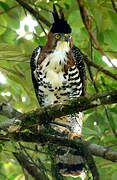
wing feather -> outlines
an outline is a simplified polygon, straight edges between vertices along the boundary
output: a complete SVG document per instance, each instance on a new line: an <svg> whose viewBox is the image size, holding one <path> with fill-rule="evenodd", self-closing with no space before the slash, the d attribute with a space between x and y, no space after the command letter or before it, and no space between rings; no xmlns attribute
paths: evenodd
<svg viewBox="0 0 117 180"><path fill-rule="evenodd" d="M83 87L82 88L82 94L80 95L84 96L86 93L86 73L85 69L84 60L83 54L80 50L80 49L75 46L72 47L72 52L74 56L75 62L76 60L76 65L79 71L80 76Z"/></svg>
<svg viewBox="0 0 117 180"><path fill-rule="evenodd" d="M40 53L42 49L42 46L39 46L35 49L34 50L32 54L30 64L32 77L32 81L34 86L36 96L38 100L38 101L40 105L41 100L38 94L38 91L39 83L35 75L35 71L37 67L37 61Z"/></svg>

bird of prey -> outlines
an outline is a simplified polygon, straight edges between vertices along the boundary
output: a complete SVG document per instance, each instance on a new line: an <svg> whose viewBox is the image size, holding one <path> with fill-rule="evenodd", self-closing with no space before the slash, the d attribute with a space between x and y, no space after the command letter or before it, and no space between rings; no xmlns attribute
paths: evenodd
<svg viewBox="0 0 117 180"><path fill-rule="evenodd" d="M83 60L83 55L80 50L80 49L75 46L73 42L71 34L72 30L70 26L65 19L62 11L58 13L54 4L53 7L53 15L54 21L47 36L47 41L44 47L40 46L33 51L31 61L32 79L35 90L36 96L40 105L41 106L45 106L57 103L64 103L66 100L75 98L81 96L85 96L85 68ZM80 152L75 152L71 149L64 148L61 152L57 157L57 161L56 163L60 173L64 176L71 176L75 177L80 176L83 170L84 166L83 159ZM83 115L82 112L69 115L59 118L55 119L55 121L62 123L66 125L66 127L56 125L55 128L58 131L66 134L68 133L69 138L79 137L81 136Z"/></svg>

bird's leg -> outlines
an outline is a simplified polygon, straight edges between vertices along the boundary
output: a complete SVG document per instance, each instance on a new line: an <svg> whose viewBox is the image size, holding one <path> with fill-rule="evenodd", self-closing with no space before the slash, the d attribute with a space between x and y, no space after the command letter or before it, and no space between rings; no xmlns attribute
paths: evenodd
<svg viewBox="0 0 117 180"><path fill-rule="evenodd" d="M80 134L72 132L67 129L63 132L63 133L68 136L69 139L75 139L80 138L84 135L82 134Z"/></svg>
<svg viewBox="0 0 117 180"><path fill-rule="evenodd" d="M71 132L70 133L70 139L75 139L80 138L84 135L83 134L79 134Z"/></svg>

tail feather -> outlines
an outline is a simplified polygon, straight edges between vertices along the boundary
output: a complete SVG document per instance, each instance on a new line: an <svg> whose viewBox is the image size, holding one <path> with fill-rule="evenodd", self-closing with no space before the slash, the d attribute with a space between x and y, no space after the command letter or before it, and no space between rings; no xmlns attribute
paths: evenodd
<svg viewBox="0 0 117 180"><path fill-rule="evenodd" d="M56 157L55 162L56 160L56 167L58 172L63 176L68 176L77 177L81 176L82 173L83 175L85 164L83 157L83 155L80 148L78 149L77 150L70 147L66 147L62 146L63 147L59 147L56 151ZM80 112L77 114L66 116L59 118L55 119L55 123L56 122L62 123L67 126L65 127L65 128L61 126L57 125L54 125L53 128L57 131L63 136L66 138L70 138L68 133L67 137L65 133L65 137L64 134L65 130L67 130L71 133L76 134L81 134L82 128L82 124L83 114ZM68 130L66 127L69 126Z"/></svg>
<svg viewBox="0 0 117 180"><path fill-rule="evenodd" d="M71 148L64 148L64 150L63 148L61 152L61 150L56 152L56 166L60 174L64 176L71 176L78 177L81 173L83 170L85 165L84 162L82 155L83 154L79 151L77 151Z"/></svg>

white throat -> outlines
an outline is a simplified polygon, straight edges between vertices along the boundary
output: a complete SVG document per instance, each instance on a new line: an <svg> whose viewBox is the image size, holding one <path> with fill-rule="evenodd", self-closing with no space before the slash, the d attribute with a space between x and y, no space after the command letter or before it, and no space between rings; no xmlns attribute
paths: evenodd
<svg viewBox="0 0 117 180"><path fill-rule="evenodd" d="M54 49L60 51L64 51L68 52L70 49L69 42L65 41L58 41L57 44L56 48Z"/></svg>
<svg viewBox="0 0 117 180"><path fill-rule="evenodd" d="M67 54L65 53L68 53L70 49L69 44L69 42L61 41L60 40L57 44L56 48L54 50L51 54L47 55L46 59L42 62L43 70L47 69L55 71L61 71L61 68L62 70L64 66L67 62L66 63L67 59ZM47 65L48 63L48 67Z"/></svg>

